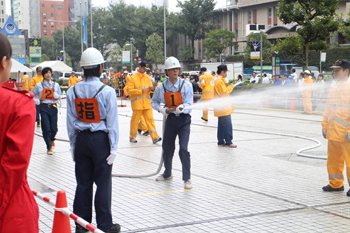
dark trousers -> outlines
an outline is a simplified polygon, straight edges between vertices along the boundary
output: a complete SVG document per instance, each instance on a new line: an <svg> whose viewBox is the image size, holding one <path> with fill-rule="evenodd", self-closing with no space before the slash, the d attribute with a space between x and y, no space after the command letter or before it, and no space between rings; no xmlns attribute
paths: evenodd
<svg viewBox="0 0 350 233"><path fill-rule="evenodd" d="M94 181L97 186L95 196L95 206L97 227L104 231L112 227L111 200L111 187L112 189L111 177L112 165L108 165L106 159L110 153L110 146L108 134L102 131L92 132L88 130L78 133L76 141L74 154L75 158L75 172L77 184L73 208L74 213L91 223L92 217L93 185Z"/></svg>
<svg viewBox="0 0 350 233"><path fill-rule="evenodd" d="M231 145L232 143L232 138L233 140L232 131L232 126L231 115L226 116L218 117L218 126L217 133L218 145L224 145L222 144Z"/></svg>
<svg viewBox="0 0 350 233"><path fill-rule="evenodd" d="M40 121L40 105L36 105L36 121Z"/></svg>
<svg viewBox="0 0 350 233"><path fill-rule="evenodd" d="M175 141L178 134L179 140L180 147L179 154L182 165L183 181L190 179L190 154L188 151L188 145L190 133L191 116L188 114L181 114L177 116L173 114L169 114L167 118L163 139L162 147L164 152L163 157L165 170L163 176L166 178L171 176L172 164L172 160L174 155L175 145Z"/></svg>
<svg viewBox="0 0 350 233"><path fill-rule="evenodd" d="M57 125L57 120L58 122L57 116L58 112L56 107L48 107L44 105L40 105L41 122L42 134L48 150L51 148L51 141L55 141L55 137L57 133L58 130Z"/></svg>

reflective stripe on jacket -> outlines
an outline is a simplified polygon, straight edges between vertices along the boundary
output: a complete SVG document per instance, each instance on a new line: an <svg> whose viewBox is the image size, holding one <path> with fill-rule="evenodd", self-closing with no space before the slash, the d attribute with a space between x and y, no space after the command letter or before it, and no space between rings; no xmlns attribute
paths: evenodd
<svg viewBox="0 0 350 233"><path fill-rule="evenodd" d="M219 77L215 82L214 89L215 97L219 98L224 97L229 97L231 92L233 91L234 87L233 85L226 86L226 84L225 79L219 76ZM219 109L214 109L214 116L218 117L230 115L233 113L234 109L232 105L230 103L229 105L223 108Z"/></svg>
<svg viewBox="0 0 350 233"><path fill-rule="evenodd" d="M213 76L212 75L204 74L201 77L200 85L199 86L202 90L202 98L203 100L210 99L214 97L214 86L213 86L210 84L213 78Z"/></svg>
<svg viewBox="0 0 350 233"><path fill-rule="evenodd" d="M327 139L334 141L347 142L347 138L345 136L346 133L350 133L350 79L346 80L340 80L336 82L331 86L327 99L325 110L323 115L322 126L323 129L327 129Z"/></svg>
<svg viewBox="0 0 350 233"><path fill-rule="evenodd" d="M148 89L144 92L146 93L142 93L143 88L152 86L152 82L150 77L146 74L145 74L138 72L131 76L127 86L127 90L130 97L132 108L134 110L140 110L153 108L151 106L151 99L150 95L151 91L152 90Z"/></svg>

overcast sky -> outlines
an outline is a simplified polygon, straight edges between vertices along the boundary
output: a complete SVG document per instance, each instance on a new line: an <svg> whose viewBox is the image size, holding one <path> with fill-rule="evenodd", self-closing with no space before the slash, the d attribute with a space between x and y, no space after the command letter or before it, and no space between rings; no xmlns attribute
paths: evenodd
<svg viewBox="0 0 350 233"><path fill-rule="evenodd" d="M154 2L157 1L157 2L161 2L163 0L129 0L125 1L131 4L133 4L138 7L141 1L142 5L151 5L153 1ZM99 6L104 7L108 6L108 0L92 0L93 5L95 6ZM170 11L178 11L177 7L176 9L177 1L175 0L168 0L169 8ZM6 0L6 12L9 16L11 13L11 5L10 0ZM216 3L216 8L226 6L226 0L216 0L217 4Z"/></svg>

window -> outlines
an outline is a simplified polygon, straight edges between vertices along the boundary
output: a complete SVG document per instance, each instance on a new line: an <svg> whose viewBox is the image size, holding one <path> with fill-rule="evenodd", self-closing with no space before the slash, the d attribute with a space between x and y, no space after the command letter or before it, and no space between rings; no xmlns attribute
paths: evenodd
<svg viewBox="0 0 350 233"><path fill-rule="evenodd" d="M54 8L54 6L55 5L51 4L51 8Z"/></svg>
<svg viewBox="0 0 350 233"><path fill-rule="evenodd" d="M51 17L54 17L54 15L55 14L51 13Z"/></svg>
<svg viewBox="0 0 350 233"><path fill-rule="evenodd" d="M205 50L203 50L202 55L203 58L205 55Z"/></svg>
<svg viewBox="0 0 350 233"><path fill-rule="evenodd" d="M61 10L62 9L62 5L57 5L57 9Z"/></svg>
<svg viewBox="0 0 350 233"><path fill-rule="evenodd" d="M227 0L227 6L231 6L233 4L233 0Z"/></svg>
<svg viewBox="0 0 350 233"><path fill-rule="evenodd" d="M47 34L47 30L43 30L45 36Z"/></svg>
<svg viewBox="0 0 350 233"><path fill-rule="evenodd" d="M55 33L54 32L54 30L51 30L51 34Z"/></svg>
<svg viewBox="0 0 350 233"><path fill-rule="evenodd" d="M44 28L46 25L46 21L43 21Z"/></svg>
<svg viewBox="0 0 350 233"><path fill-rule="evenodd" d="M2 14L4 14L4 10L2 10Z"/></svg>
<svg viewBox="0 0 350 233"><path fill-rule="evenodd" d="M238 29L236 29L235 32L237 39L238 37Z"/></svg>
<svg viewBox="0 0 350 233"><path fill-rule="evenodd" d="M235 13L235 17L234 15L235 19L235 22L238 22L238 13Z"/></svg>
<svg viewBox="0 0 350 233"><path fill-rule="evenodd" d="M221 15L219 15L218 20L218 24L221 25Z"/></svg>
<svg viewBox="0 0 350 233"><path fill-rule="evenodd" d="M54 22L51 22L51 26L53 27L54 26Z"/></svg>
<svg viewBox="0 0 350 233"><path fill-rule="evenodd" d="M235 5L239 4L238 3L238 0L235 0Z"/></svg>
<svg viewBox="0 0 350 233"><path fill-rule="evenodd" d="M46 15L46 13L43 13L44 18Z"/></svg>
<svg viewBox="0 0 350 233"><path fill-rule="evenodd" d="M1 1L1 5L3 5L3 1Z"/></svg>
<svg viewBox="0 0 350 233"><path fill-rule="evenodd" d="M248 11L248 21L251 21L251 11Z"/></svg>
<svg viewBox="0 0 350 233"><path fill-rule="evenodd" d="M45 7L45 4L42 4L42 7Z"/></svg>
<svg viewBox="0 0 350 233"><path fill-rule="evenodd" d="M198 56L201 57L201 48L198 48Z"/></svg>
<svg viewBox="0 0 350 233"><path fill-rule="evenodd" d="M2 18L2 23L4 23L4 18Z"/></svg>
<svg viewBox="0 0 350 233"><path fill-rule="evenodd" d="M272 8L270 6L268 9L268 18L271 18L272 14Z"/></svg>
<svg viewBox="0 0 350 233"><path fill-rule="evenodd" d="M216 20L217 16L214 16L213 19L213 24L216 25Z"/></svg>
<svg viewBox="0 0 350 233"><path fill-rule="evenodd" d="M278 10L278 6L274 6L274 17L277 17Z"/></svg>

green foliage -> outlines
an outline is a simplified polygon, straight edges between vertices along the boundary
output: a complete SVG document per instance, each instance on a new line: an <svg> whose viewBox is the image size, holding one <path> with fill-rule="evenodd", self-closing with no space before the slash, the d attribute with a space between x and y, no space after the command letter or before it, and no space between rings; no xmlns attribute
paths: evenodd
<svg viewBox="0 0 350 233"><path fill-rule="evenodd" d="M108 11L111 13L107 15L106 25L106 29L105 33L109 39L111 37L111 41L120 45L124 44L132 38L135 40L134 43L138 50L141 57L144 57L147 49L146 43L146 39L153 33L162 34L164 33L164 27L163 23L164 15L164 8L162 7L152 6L151 9L144 7L138 7L138 8L133 5L126 4L126 1L121 0L117 3L111 4ZM166 15L169 15L167 11L166 10Z"/></svg>
<svg viewBox="0 0 350 233"><path fill-rule="evenodd" d="M56 60L57 53L58 47L57 49L57 45L53 39L50 39L46 37L43 37L41 41L42 50L42 54L46 56L45 59L45 61ZM44 57L42 55L42 61ZM60 47L59 49L61 49Z"/></svg>
<svg viewBox="0 0 350 233"><path fill-rule="evenodd" d="M242 55L234 55L232 56L227 56L226 61L229 62L240 62L244 61L244 57L246 56Z"/></svg>
<svg viewBox="0 0 350 233"><path fill-rule="evenodd" d="M244 65L252 67L253 66L260 66L260 60L254 59L250 59L251 45L251 41L260 41L260 33L250 33L247 38L247 42L245 50L244 61ZM272 61L272 52L273 54L272 47L273 46L271 43L267 38L267 36L264 32L262 35L263 45L263 60L264 60L263 64L266 65L271 65Z"/></svg>
<svg viewBox="0 0 350 233"><path fill-rule="evenodd" d="M291 55L302 54L302 47L301 38L298 36L293 36L295 35L287 37L284 39L278 39L277 41L277 45L273 47L273 50L281 54Z"/></svg>
<svg viewBox="0 0 350 233"><path fill-rule="evenodd" d="M208 59L222 53L226 48L234 46L234 45L237 46L237 43L233 42L233 39L236 38L235 33L232 32L225 28L226 29L215 30L210 32L205 35L205 40L203 43L204 48L205 46L206 52L206 56Z"/></svg>
<svg viewBox="0 0 350 233"><path fill-rule="evenodd" d="M73 70L80 70L79 61L80 61L81 53L81 39L80 31L79 31L68 26L66 26L64 32L65 47L66 55L66 62L67 60L67 56L68 52L69 52L71 60L71 67L73 67ZM63 55L59 52L64 49L63 48L63 41L62 36L63 38L62 30L58 30L53 33L53 39L56 45L57 50L55 51L56 57L53 59L55 60L57 56L61 56Z"/></svg>
<svg viewBox="0 0 350 233"><path fill-rule="evenodd" d="M42 62L46 61L50 61L51 60L46 54L42 54L41 56L41 60Z"/></svg>
<svg viewBox="0 0 350 233"><path fill-rule="evenodd" d="M191 42L192 51L192 55L191 60L194 61L194 41L206 38L205 37L205 33L209 31L213 28L213 25L207 23L212 19L213 12L216 2L213 0L189 0L184 2L177 0L178 4L177 5L181 10L176 19L176 22L172 24L172 29L175 34L182 34L188 37Z"/></svg>
<svg viewBox="0 0 350 233"><path fill-rule="evenodd" d="M339 47L335 48L332 48L323 52L327 52L326 62L322 64L322 70L332 70L328 67L330 67L334 64L336 60L341 59L345 59L350 60L350 47ZM280 56L281 60L291 60L291 63L297 64L297 66L303 66L302 59L303 58L302 54L296 55L291 55L281 54ZM315 66L319 67L320 63L320 53L315 51L310 51L309 54L308 58L309 62L309 66Z"/></svg>
<svg viewBox="0 0 350 233"><path fill-rule="evenodd" d="M151 34L146 41L147 50L146 53L146 59L152 62L155 62L156 66L156 69L158 69L157 63L164 63L164 55L163 50L164 46L163 39L156 33Z"/></svg>
<svg viewBox="0 0 350 233"><path fill-rule="evenodd" d="M335 19L335 12L338 7L339 0L281 0L278 4L279 8L279 12L278 12L280 20L285 24L288 24L294 22L301 26L297 31L301 41L303 54L303 65L305 69L308 65L308 57L309 47L311 42L326 41L330 36L332 32L338 30L339 24ZM313 49L322 49L323 43L317 43Z"/></svg>
<svg viewBox="0 0 350 233"><path fill-rule="evenodd" d="M178 50L178 55L180 60L185 60L183 61L189 60L193 58L193 50L191 46L187 45L183 46L181 46Z"/></svg>

